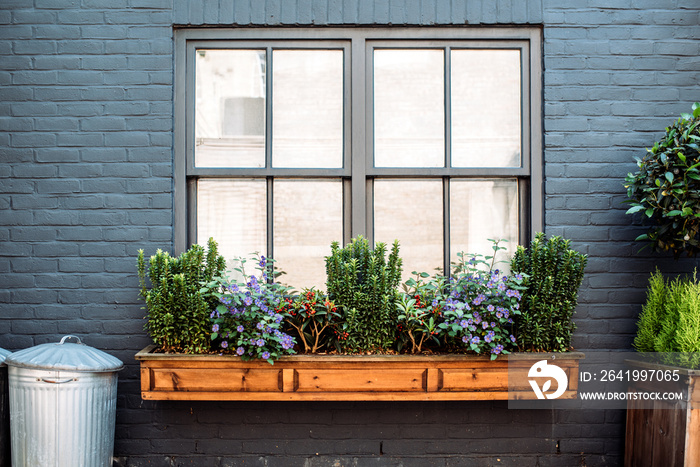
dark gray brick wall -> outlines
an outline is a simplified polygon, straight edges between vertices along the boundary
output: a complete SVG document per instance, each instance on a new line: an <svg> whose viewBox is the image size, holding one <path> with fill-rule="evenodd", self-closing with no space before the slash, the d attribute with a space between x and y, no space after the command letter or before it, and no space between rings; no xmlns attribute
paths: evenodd
<svg viewBox="0 0 700 467"><path fill-rule="evenodd" d="M633 240L643 229L624 213L622 179L634 166L631 159L660 137L663 128L700 98L699 6L695 0L263 0L2 0L0 6L0 347L15 350L57 339L65 333L79 333L88 344L109 351L128 363L120 378L116 453L118 465L283 466L293 465L514 466L620 465L624 433L624 411L511 411L501 402L419 403L161 403L141 402L134 353L147 344L134 271L137 249L172 248L173 27L437 25L541 25L544 42L545 219L547 232L572 238L575 247L591 256L577 317L577 349L629 349L648 275L656 265L666 272L690 271L695 263L638 253Z"/></svg>

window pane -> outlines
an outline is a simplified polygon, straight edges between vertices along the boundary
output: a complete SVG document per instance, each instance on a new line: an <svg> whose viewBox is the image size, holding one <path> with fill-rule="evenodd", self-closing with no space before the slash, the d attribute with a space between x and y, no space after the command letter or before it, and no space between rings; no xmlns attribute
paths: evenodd
<svg viewBox="0 0 700 467"><path fill-rule="evenodd" d="M343 50L273 50L273 103L272 107L273 121L272 125L273 131L272 148L273 166L295 168L342 168L343 144Z"/></svg>
<svg viewBox="0 0 700 467"><path fill-rule="evenodd" d="M451 77L452 163L453 167L512 167L521 165L521 79L520 52L516 50L451 50Z"/></svg>
<svg viewBox="0 0 700 467"><path fill-rule="evenodd" d="M326 274L324 257L331 254L330 245L333 241L342 241L343 227L342 184L340 180L313 181L309 180L274 180L274 257L277 261L277 266L288 274L280 277L280 282L294 286L299 290L303 287L314 287L325 291Z"/></svg>
<svg viewBox="0 0 700 467"><path fill-rule="evenodd" d="M456 261L458 252L487 255L493 253L489 239L507 239L500 245L508 248L497 255L496 260L509 260L516 248L518 241L518 222L517 181L513 179L504 180L451 180L450 185L450 215L451 261ZM501 263L500 270L505 266Z"/></svg>
<svg viewBox="0 0 700 467"><path fill-rule="evenodd" d="M376 167L444 167L444 54L442 50L405 49L397 50L379 50L374 50L374 159Z"/></svg>
<svg viewBox="0 0 700 467"><path fill-rule="evenodd" d="M263 167L265 163L264 135L265 131L265 52L254 50L196 50L195 105L195 165L199 167Z"/></svg>
<svg viewBox="0 0 700 467"><path fill-rule="evenodd" d="M205 245L209 237L213 237L219 244L219 252L226 258L228 270L237 266L230 260L239 257L250 257L253 252L266 253L266 181L261 179L245 180L215 179L217 180L199 180L197 186L197 243ZM251 269L248 274L257 272Z"/></svg>
<svg viewBox="0 0 700 467"><path fill-rule="evenodd" d="M403 259L403 280L409 279L412 271L422 271L433 273L437 267L442 268L443 258L443 193L441 180L374 180L374 241L385 242L389 249L395 238L400 241L400 254Z"/></svg>

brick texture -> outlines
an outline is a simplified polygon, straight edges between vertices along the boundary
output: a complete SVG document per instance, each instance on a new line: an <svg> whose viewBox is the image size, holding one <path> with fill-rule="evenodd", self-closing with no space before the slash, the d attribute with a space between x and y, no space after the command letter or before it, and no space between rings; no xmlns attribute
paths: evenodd
<svg viewBox="0 0 700 467"><path fill-rule="evenodd" d="M511 411L501 402L419 403L150 403L141 401L134 353L150 342L144 332L135 274L136 251L172 248L173 27L437 25L542 25L544 64L545 219L547 233L567 236L576 248L591 256L581 295L574 345L580 349L629 349L649 273L657 266L664 272L689 272L695 263L640 253L633 239L644 230L637 220L625 215L623 177L634 168L633 159L660 137L664 128L699 99L700 6L688 0L273 0L4 0L0 10L0 347L15 351L77 332L90 345L109 351L127 364L120 377L115 456L117 466L327 466L516 466L620 465L624 438L624 411Z"/></svg>

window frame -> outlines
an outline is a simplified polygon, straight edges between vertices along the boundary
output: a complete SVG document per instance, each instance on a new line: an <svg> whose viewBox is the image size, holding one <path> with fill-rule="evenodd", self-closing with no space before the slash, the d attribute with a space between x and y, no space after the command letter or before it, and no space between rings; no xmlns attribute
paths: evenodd
<svg viewBox="0 0 700 467"><path fill-rule="evenodd" d="M518 183L519 244L525 244L544 228L544 195L542 109L542 46L541 29L529 27L514 28L420 27L340 28L277 28L183 29L175 30L174 69L174 152L173 172L174 250L180 253L196 240L196 180L200 178L265 178L268 184L267 217L267 238L268 252L272 251L272 178L330 178L343 180L343 242L361 234L373 242L373 179L378 178L424 178L441 179L443 184L443 221L444 267L448 270L450 254L449 209L449 182L451 178L470 179L516 178ZM444 88L445 98L445 167L414 168L410 167L373 167L373 52L374 48L445 48ZM272 76L270 62L272 49L344 49L343 118L343 168L276 168L271 166ZM266 93L265 152L266 168L207 168L194 166L194 146L195 52L197 48L226 48L266 50L268 77ZM519 167L449 167L450 143L450 49L519 49L521 60L521 163Z"/></svg>

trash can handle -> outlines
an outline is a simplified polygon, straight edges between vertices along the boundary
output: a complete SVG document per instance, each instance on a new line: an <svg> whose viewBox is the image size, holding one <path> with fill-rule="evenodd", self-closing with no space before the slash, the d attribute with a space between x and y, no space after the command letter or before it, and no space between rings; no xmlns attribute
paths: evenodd
<svg viewBox="0 0 700 467"><path fill-rule="evenodd" d="M78 342L78 344L82 344L81 340L77 336L69 335L65 335L61 340L59 344L61 345L64 344L67 339L72 338L76 339Z"/></svg>
<svg viewBox="0 0 700 467"><path fill-rule="evenodd" d="M41 377L43 378L37 379L45 383L56 384L63 384L68 383L74 381L78 381L78 379L76 378L70 378L63 380L53 380L45 378Z"/></svg>

